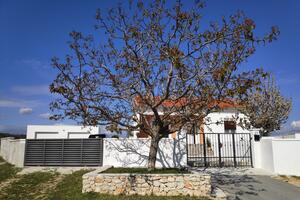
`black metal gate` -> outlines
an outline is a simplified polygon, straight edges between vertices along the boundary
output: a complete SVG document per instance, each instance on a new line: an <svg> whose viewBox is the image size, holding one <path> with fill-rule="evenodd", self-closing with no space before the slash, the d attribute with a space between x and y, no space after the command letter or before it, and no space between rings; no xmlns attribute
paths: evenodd
<svg viewBox="0 0 300 200"><path fill-rule="evenodd" d="M252 152L251 141L252 139L250 133L199 133L197 134L187 134L187 162L189 166L196 167L253 167L252 158Z"/></svg>
<svg viewBox="0 0 300 200"><path fill-rule="evenodd" d="M29 166L102 166L103 162L103 140L101 139L26 139L24 166Z"/></svg>

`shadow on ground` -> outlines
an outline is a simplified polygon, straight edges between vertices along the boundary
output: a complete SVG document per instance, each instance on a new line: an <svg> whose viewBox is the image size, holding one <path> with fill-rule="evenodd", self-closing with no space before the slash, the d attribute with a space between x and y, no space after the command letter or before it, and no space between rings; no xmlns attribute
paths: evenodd
<svg viewBox="0 0 300 200"><path fill-rule="evenodd" d="M193 169L194 172L203 172L211 174L212 178L212 183L213 187L217 187L222 189L228 196L228 199L233 200L284 200L299 200L300 192L300 188L275 179L271 178L271 176L265 175L249 174L249 169L219 169L215 170L205 169Z"/></svg>
<svg viewBox="0 0 300 200"><path fill-rule="evenodd" d="M251 195L257 198L258 194L266 189L263 188L263 187L262 183L253 178L248 175L244 175L232 174L228 171L224 170L221 172L205 170L206 169L195 169L195 171L201 172L205 172L211 174L212 178L212 184L215 188L216 186L220 188L228 195L230 199L240 199L239 196L241 196L245 194L250 195ZM239 172L243 174L243 170Z"/></svg>

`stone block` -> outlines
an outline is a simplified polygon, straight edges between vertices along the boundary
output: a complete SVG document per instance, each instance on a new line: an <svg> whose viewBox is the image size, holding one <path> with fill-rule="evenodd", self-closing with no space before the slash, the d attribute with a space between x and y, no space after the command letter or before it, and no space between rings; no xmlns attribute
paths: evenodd
<svg viewBox="0 0 300 200"><path fill-rule="evenodd" d="M153 184L153 186L158 187L162 184L158 181L154 181Z"/></svg>
<svg viewBox="0 0 300 200"><path fill-rule="evenodd" d="M186 180L184 183L184 188L191 189L193 189L193 184L192 186L191 182Z"/></svg>
<svg viewBox="0 0 300 200"><path fill-rule="evenodd" d="M144 195L169 196L176 196L180 195L187 196L209 196L211 191L211 180L209 175L193 174L180 175L166 174L161 175L157 174L148 174L144 175L138 174L139 175L131 174L96 174L90 174L87 176L83 175L83 181L82 192L92 192L107 193L115 195Z"/></svg>

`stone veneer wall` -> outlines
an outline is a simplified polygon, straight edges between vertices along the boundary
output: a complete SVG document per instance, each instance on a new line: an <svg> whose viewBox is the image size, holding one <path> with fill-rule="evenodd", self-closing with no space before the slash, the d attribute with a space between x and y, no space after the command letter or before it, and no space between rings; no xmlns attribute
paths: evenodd
<svg viewBox="0 0 300 200"><path fill-rule="evenodd" d="M94 192L111 194L116 195L124 194L125 195L145 195L168 196L176 196L180 195L185 196L210 196L211 192L211 179L210 175L206 174L105 174L93 173L83 174L83 185L82 192Z"/></svg>

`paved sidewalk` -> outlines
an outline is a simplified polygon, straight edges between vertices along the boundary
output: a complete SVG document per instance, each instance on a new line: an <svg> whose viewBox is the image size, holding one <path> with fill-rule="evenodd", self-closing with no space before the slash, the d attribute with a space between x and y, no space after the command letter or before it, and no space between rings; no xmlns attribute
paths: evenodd
<svg viewBox="0 0 300 200"><path fill-rule="evenodd" d="M221 169L193 169L194 172L206 172L212 174L212 184L217 187L221 188L228 196L230 200L300 200L300 188L282 181L272 178L272 174L265 171L254 169L242 169L226 168Z"/></svg>

